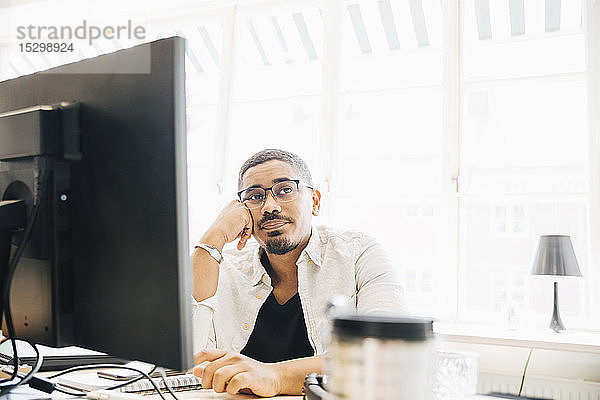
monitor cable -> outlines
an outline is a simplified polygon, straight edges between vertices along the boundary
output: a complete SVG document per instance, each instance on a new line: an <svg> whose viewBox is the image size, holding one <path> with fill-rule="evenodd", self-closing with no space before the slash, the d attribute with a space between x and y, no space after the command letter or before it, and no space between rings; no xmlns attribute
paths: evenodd
<svg viewBox="0 0 600 400"><path fill-rule="evenodd" d="M136 368L115 364L99 364L95 365L76 366L57 373L48 377L47 379L53 379L62 375L77 371L95 369L107 368L118 369L123 369L138 372L140 376L122 383L103 389L106 390L112 390L117 389L142 379L148 379L153 388L163 400L167 400L163 393L154 380L150 376L150 374L154 369L148 373ZM55 384L54 390L75 396L87 396L88 392L73 392L69 390L66 390L58 384ZM166 375L163 370L161 374L163 384L167 390L175 400L179 400L169 385L166 379Z"/></svg>
<svg viewBox="0 0 600 400"><path fill-rule="evenodd" d="M6 325L8 333L8 339L11 341L13 353L13 361L11 377L0 381L0 394L12 389L28 381L33 375L39 371L43 358L36 347L30 343L36 354L36 362L34 368L21 379L18 375L19 362L16 341L16 336L10 308L10 290L12 279L19 261L31 237L35 225L39 216L41 205L45 199L49 175L49 171L45 168L40 171L37 177L36 182L34 202L22 240L15 253L9 265L4 284L2 293L3 305L3 310L0 311L4 313Z"/></svg>
<svg viewBox="0 0 600 400"><path fill-rule="evenodd" d="M73 372L90 369L98 368L102 368L102 365L108 365L106 364L101 364L99 365L87 365L72 367L56 373L48 377L47 379L53 379L60 376ZM104 390L114 390L146 378L141 372L136 369L135 372L140 372L139 376L118 384L107 388ZM80 391L78 392L71 392L67 394L79 396L84 396L86 392ZM156 368L155 365L148 373L149 375L153 373ZM61 392L66 393L57 386L56 390Z"/></svg>
<svg viewBox="0 0 600 400"><path fill-rule="evenodd" d="M35 388L36 383L38 382L38 378L34 377L34 374L38 372L42 365L43 361L43 357L40 353L36 345L33 344L28 341L20 340L19 340L28 344L33 349L36 354L36 362L33 368L27 373L22 373L17 370L17 374L14 374L14 363L12 367L13 368L7 367L2 368L3 371L13 374L20 379L17 382L13 383L13 379L9 380L8 384L0 385L0 396L4 393L11 390L20 385L27 383L31 386ZM1 342L4 342L10 339L5 339Z"/></svg>

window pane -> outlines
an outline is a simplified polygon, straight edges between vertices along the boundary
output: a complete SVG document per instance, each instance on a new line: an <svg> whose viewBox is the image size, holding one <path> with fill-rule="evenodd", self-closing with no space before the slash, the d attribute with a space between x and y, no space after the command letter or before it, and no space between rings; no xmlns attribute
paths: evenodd
<svg viewBox="0 0 600 400"><path fill-rule="evenodd" d="M565 234L571 237L580 269L585 278L589 269L588 206L584 196L570 197L519 198L494 196L493 198L465 198L460 212L463 223L461 237L461 263L464 267L462 278L465 286L463 303L465 314L480 321L508 322L509 312L519 312L523 324L532 323L531 317L536 318L537 324L548 325L552 309L552 280L530 275L533 260L540 234ZM560 306L561 314L565 319L589 317L588 289L584 279L564 279L559 282Z"/></svg>
<svg viewBox="0 0 600 400"><path fill-rule="evenodd" d="M356 185L367 185L372 188L385 188L383 195L426 193L439 193L440 189L442 140L442 99L441 92L437 90L427 90L395 93L343 96L340 105L340 140L339 147L342 167L338 172L336 188L340 194L356 194Z"/></svg>
<svg viewBox="0 0 600 400"><path fill-rule="evenodd" d="M555 73L578 72L585 70L585 42L581 25L582 7L582 0L555 2L541 0L520 1L471 1L463 3L464 17L464 75L467 80L545 75Z"/></svg>
<svg viewBox="0 0 600 400"><path fill-rule="evenodd" d="M371 90L441 84L443 73L443 57L442 15L441 2L434 0L415 1L399 0L365 0L361 1L343 1L342 6L341 56L342 60L340 83L343 91Z"/></svg>
<svg viewBox="0 0 600 400"><path fill-rule="evenodd" d="M455 254L452 248L455 244L451 237L451 222L447 218L454 213L447 199L441 196L422 196L390 197L385 193L368 192L363 196L340 196L335 198L335 206L331 211L331 224L363 231L376 238L382 245L398 269L404 284L407 303L411 312L416 315L427 315L446 316L454 311L452 299L455 279ZM374 186L365 190L377 190ZM355 186L357 192L361 191Z"/></svg>
<svg viewBox="0 0 600 400"><path fill-rule="evenodd" d="M585 69L585 42L582 34L556 37L514 41L499 43L492 43L484 45L479 44L465 47L464 57L465 63L464 75L466 80L476 80L492 78L504 78L543 75L555 73L580 72Z"/></svg>
<svg viewBox="0 0 600 400"><path fill-rule="evenodd" d="M584 192L588 190L588 138L586 93L584 81L560 81L545 83L528 83L509 85L497 85L469 88L465 94L465 117L462 150L462 190L467 193L553 193Z"/></svg>
<svg viewBox="0 0 600 400"><path fill-rule="evenodd" d="M462 3L464 27L464 90L460 148L460 203L459 214L461 274L459 284L461 318L472 321L507 322L509 315L520 314L520 323L548 326L552 302L552 282L529 275L539 236L543 234L564 234L571 235L581 270L590 270L591 239L589 234L590 216L599 206L591 202L590 183L590 146L586 72L586 40L582 27L583 1L528 0L524 1L478 1ZM591 305L590 278L584 273L584 278L560 282L560 306L563 318L582 326L590 326Z"/></svg>
<svg viewBox="0 0 600 400"><path fill-rule="evenodd" d="M321 90L321 69L323 24L320 10L314 7L298 9L287 7L242 14L236 27L237 50L238 56L235 62L233 94L234 101L250 101L260 99L319 94Z"/></svg>

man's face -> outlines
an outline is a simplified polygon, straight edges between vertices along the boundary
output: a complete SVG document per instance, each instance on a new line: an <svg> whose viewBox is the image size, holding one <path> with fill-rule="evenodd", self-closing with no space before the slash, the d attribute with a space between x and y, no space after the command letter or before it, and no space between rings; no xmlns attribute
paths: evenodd
<svg viewBox="0 0 600 400"><path fill-rule="evenodd" d="M298 195L294 200L287 202L280 202L274 198L271 191L267 191L266 199L262 205L250 210L254 221L253 234L258 243L270 253L275 254L285 254L297 248L310 234L312 215L318 215L320 195L318 191L309 189L292 166L285 162L277 160L272 160L248 169L243 176L241 189L246 189L250 187L259 187L266 189L283 180L300 179L301 183L298 191Z"/></svg>

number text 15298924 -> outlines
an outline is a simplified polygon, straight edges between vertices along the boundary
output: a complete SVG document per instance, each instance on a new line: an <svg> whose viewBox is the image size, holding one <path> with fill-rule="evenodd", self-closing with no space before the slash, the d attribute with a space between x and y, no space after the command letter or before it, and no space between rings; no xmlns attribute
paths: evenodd
<svg viewBox="0 0 600 400"><path fill-rule="evenodd" d="M20 43L19 46L21 52L31 53L52 52L74 52L73 43L50 43L40 42L42 43L35 42L31 43L27 42L25 43Z"/></svg>

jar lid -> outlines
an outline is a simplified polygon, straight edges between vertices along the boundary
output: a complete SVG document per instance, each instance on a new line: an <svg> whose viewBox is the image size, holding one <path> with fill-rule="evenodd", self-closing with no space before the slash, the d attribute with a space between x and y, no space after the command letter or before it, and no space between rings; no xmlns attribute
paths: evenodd
<svg viewBox="0 0 600 400"><path fill-rule="evenodd" d="M416 341L429 339L433 337L433 321L429 319L406 317L383 316L369 315L348 315L346 316L338 316L333 321L333 333L337 334L355 337L369 337L395 339L410 340Z"/></svg>

